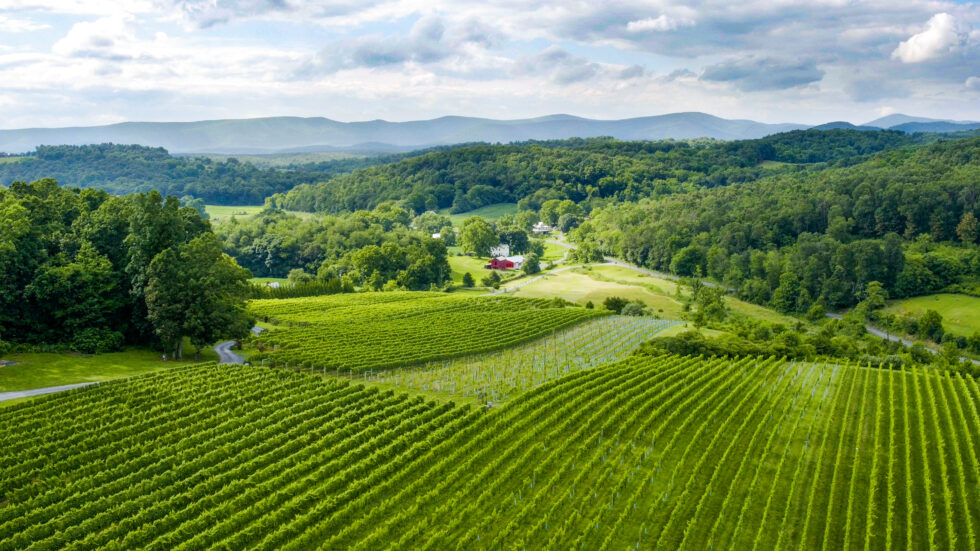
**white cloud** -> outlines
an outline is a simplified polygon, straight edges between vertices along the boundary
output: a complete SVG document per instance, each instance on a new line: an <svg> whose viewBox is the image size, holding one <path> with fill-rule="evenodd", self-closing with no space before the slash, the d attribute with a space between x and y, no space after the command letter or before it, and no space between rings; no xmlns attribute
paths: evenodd
<svg viewBox="0 0 980 551"><path fill-rule="evenodd" d="M687 27L695 25L695 21L688 19L678 19L672 18L664 14L662 14L655 18L648 18L632 21L627 24L627 30L632 33L638 33L654 31L655 32L666 32L675 30L680 27Z"/></svg>
<svg viewBox="0 0 980 551"><path fill-rule="evenodd" d="M972 90L980 91L980 77L975 76L973 77L969 77L965 82L965 88Z"/></svg>
<svg viewBox="0 0 980 551"><path fill-rule="evenodd" d="M36 22L29 19L19 19L6 16L0 14L0 32L17 33L35 31L50 28L50 25Z"/></svg>
<svg viewBox="0 0 980 551"><path fill-rule="evenodd" d="M141 53L136 45L137 40L129 24L132 19L130 16L108 16L92 21L85 21L74 24L66 35L52 46L52 51L57 54L70 57L83 57L119 60L138 57Z"/></svg>
<svg viewBox="0 0 980 551"><path fill-rule="evenodd" d="M928 21L924 30L912 36L908 40L901 42L892 54L892 58L900 60L904 63L918 63L939 58L949 53L957 46L962 43L964 38L958 27L956 19L948 13L940 13L935 15Z"/></svg>

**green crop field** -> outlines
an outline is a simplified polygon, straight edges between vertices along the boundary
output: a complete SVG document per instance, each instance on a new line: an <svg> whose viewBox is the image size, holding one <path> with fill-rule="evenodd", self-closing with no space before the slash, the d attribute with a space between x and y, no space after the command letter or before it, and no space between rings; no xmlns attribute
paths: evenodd
<svg viewBox="0 0 980 551"><path fill-rule="evenodd" d="M581 308L554 307L549 301L518 299L510 297L484 297L478 298L432 293L424 294L403 292L344 295L298 299L252 301L251 309L259 318L291 322L264 333L255 339L249 357L253 362L268 362L275 366L299 367L325 371L358 371L406 366L475 353L502 349L542 337L566 326L609 313Z"/></svg>
<svg viewBox="0 0 980 551"><path fill-rule="evenodd" d="M497 403L519 395L546 382L580 370L593 368L623 359L638 346L676 323L659 319L623 316L605 316L558 332L543 339L520 346L490 353L427 363L417 367L362 373L360 378L373 384L419 393L426 396L441 395L454 399L471 398L481 403L489 401Z"/></svg>
<svg viewBox="0 0 980 551"><path fill-rule="evenodd" d="M941 314L945 329L955 334L969 336L980 331L980 298L965 295L953 294L938 294L917 297L891 302L884 311L892 313L919 317L928 310L934 310Z"/></svg>
<svg viewBox="0 0 980 551"><path fill-rule="evenodd" d="M980 424L978 383L949 372L895 371L750 358L740 360L634 356L620 363L572 373L537 387L501 407L489 410L413 398L405 394L289 370L211 364L177 369L42 398L0 410L0 549L110 548L133 549L747 549L977 549L976 527L980 525Z"/></svg>

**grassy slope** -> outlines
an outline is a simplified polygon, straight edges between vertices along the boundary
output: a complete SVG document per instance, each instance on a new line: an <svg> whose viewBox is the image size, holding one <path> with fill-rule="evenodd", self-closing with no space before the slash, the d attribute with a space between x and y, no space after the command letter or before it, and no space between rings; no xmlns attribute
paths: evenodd
<svg viewBox="0 0 980 551"><path fill-rule="evenodd" d="M683 302L677 298L677 282L642 274L624 267L599 265L581 269L571 270L547 276L516 291L515 296L546 298L557 296L581 304L590 301L597 305L610 296L618 296L631 300L641 300L659 316L670 319L681 319L683 312ZM796 319L762 307L727 296L726 302L732 311L753 318L788 324L795 323Z"/></svg>
<svg viewBox="0 0 980 551"><path fill-rule="evenodd" d="M214 223L220 223L234 216L240 220L248 219L262 211L264 207L263 205L229 206L217 205L206 205L205 209ZM288 213L305 219L314 215L312 213L297 211L285 211Z"/></svg>
<svg viewBox="0 0 980 551"><path fill-rule="evenodd" d="M240 219L246 219L258 213L263 209L263 205L237 206L206 205L206 210L212 221L220 222L234 216Z"/></svg>
<svg viewBox="0 0 980 551"><path fill-rule="evenodd" d="M5 356L4 360L16 362L13 366L0 367L0 392L23 390L85 382L102 381L139 375L183 364L205 361L217 361L217 356L211 348L202 350L198 360L194 359L193 350L189 345L185 345L186 358L184 362L162 361L159 352L141 348L133 348L125 351L91 356L68 353L24 353Z"/></svg>
<svg viewBox="0 0 980 551"><path fill-rule="evenodd" d="M464 213L454 214L450 214L448 209L441 209L440 214L449 214L452 222L453 226L460 226L465 219L474 216L480 216L489 220L495 220L509 214L513 214L517 212L517 203L499 203L497 204L489 205Z"/></svg>
<svg viewBox="0 0 980 551"><path fill-rule="evenodd" d="M935 294L891 302L885 310L894 314L909 315L917 317L922 315L928 310L934 310L942 315L944 328L957 335L969 336L976 332L980 331L980 298L955 294Z"/></svg>

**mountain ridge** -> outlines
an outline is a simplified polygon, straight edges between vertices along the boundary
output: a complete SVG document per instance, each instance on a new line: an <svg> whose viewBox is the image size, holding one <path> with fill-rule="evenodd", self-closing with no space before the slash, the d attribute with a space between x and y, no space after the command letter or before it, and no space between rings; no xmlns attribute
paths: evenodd
<svg viewBox="0 0 980 551"><path fill-rule="evenodd" d="M179 122L125 122L108 125L0 130L0 152L19 153L30 151L39 145L80 145L102 143L120 143L163 147L174 153L276 153L281 151L348 149L365 144L377 144L400 150L473 142L505 143L518 141L610 136L626 140L637 140L713 138L727 140L759 138L784 131L807 128L807 125L790 123L772 124L743 119L725 119L698 111L612 120L591 119L565 114L557 114L525 119L502 120L476 117L448 116L426 120L395 122L381 120L341 122L321 117L270 117Z"/></svg>
<svg viewBox="0 0 980 551"><path fill-rule="evenodd" d="M123 122L106 125L0 130L0 152L15 154L33 151L38 145L83 145L109 143L162 147L175 154L271 154L297 152L395 152L474 142L499 143L608 136L623 140L646 140L707 138L725 140L756 139L783 132L806 129L856 129L861 130L894 129L909 133L925 131L950 132L976 128L980 123L925 118L894 114L860 125L837 121L814 126L792 123L764 123L747 119L728 119L695 111L619 119L593 119L562 113L522 119L496 119L450 115L424 120L393 122L380 119L363 121L343 122L323 117L285 116L176 122Z"/></svg>

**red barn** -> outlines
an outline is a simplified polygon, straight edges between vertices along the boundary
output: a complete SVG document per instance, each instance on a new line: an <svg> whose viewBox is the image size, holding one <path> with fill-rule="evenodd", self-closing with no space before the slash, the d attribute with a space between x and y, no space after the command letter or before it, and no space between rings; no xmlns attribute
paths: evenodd
<svg viewBox="0 0 980 551"><path fill-rule="evenodd" d="M514 269L515 263L505 258L494 258L484 267L487 269L506 270L510 269Z"/></svg>
<svg viewBox="0 0 980 551"><path fill-rule="evenodd" d="M523 256L512 256L510 257L502 257L492 258L489 263L485 265L485 269L508 270L521 269L523 262Z"/></svg>

